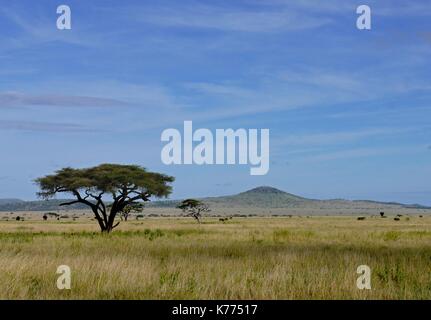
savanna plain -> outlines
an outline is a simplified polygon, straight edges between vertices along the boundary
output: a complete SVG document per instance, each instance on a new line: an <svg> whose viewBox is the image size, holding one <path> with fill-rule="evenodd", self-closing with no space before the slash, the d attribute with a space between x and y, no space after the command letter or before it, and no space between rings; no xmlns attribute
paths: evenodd
<svg viewBox="0 0 431 320"><path fill-rule="evenodd" d="M122 222L111 234L100 234L96 222L85 216L74 219L49 219L45 222L38 216L22 221L3 218L0 222L0 299L431 299L431 215L401 216L398 221L391 217L368 216L363 220L350 216L236 217L222 221L216 217L206 217L200 225L191 218L179 217L149 217ZM371 290L359 290L355 283L359 276L356 272L359 264L371 267ZM68 265L71 269L71 290L59 290L55 284L59 276L56 272L59 265Z"/></svg>

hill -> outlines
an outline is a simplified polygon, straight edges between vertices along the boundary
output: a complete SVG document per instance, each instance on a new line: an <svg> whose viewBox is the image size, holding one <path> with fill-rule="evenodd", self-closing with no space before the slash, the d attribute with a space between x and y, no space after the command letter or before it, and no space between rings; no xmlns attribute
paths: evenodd
<svg viewBox="0 0 431 320"><path fill-rule="evenodd" d="M268 186L261 186L235 195L215 197L208 197L200 199L214 208L300 208L323 209L376 209L380 210L387 209L429 209L429 207L414 204L410 205L393 202L381 202L366 200L351 200L337 199L325 200L309 199L296 195ZM181 201L174 201L157 201L150 204L149 207L175 207Z"/></svg>
<svg viewBox="0 0 431 320"><path fill-rule="evenodd" d="M12 204L19 203L23 203L24 201L19 199L15 199L13 198L9 199L5 198L7 199L0 199L0 205Z"/></svg>
<svg viewBox="0 0 431 320"><path fill-rule="evenodd" d="M391 209L431 209L427 207L416 204L409 205L393 202L381 202L366 200L350 200L338 199L324 200L310 199L295 195L272 187L262 186L234 195L226 196L201 198L201 200L207 203L213 208L263 208L267 209L276 208L284 208L299 209L306 208L318 210L319 209L331 210L344 209L374 209L378 210ZM62 209L73 210L84 209L88 209L85 205L77 204L66 207L59 207L59 203L68 201L63 199L44 201L24 201L16 199L0 199L0 211L54 211ZM180 202L180 200L167 200L163 201L156 201L145 204L147 207L158 208L175 208Z"/></svg>
<svg viewBox="0 0 431 320"><path fill-rule="evenodd" d="M60 207L59 205L64 202L67 202L67 200L61 199L50 200L34 201L24 201L20 200L14 201L10 201L7 199L0 199L0 211L53 211L69 209L79 210L80 209L87 209L88 207L84 205L80 204L75 204L67 207Z"/></svg>
<svg viewBox="0 0 431 320"><path fill-rule="evenodd" d="M308 201L313 201L315 200L305 198L285 192L275 188L271 187L262 186L240 193L236 195L219 197L213 197L202 199L215 207L245 207L268 208L280 208L295 207L302 203L303 204Z"/></svg>

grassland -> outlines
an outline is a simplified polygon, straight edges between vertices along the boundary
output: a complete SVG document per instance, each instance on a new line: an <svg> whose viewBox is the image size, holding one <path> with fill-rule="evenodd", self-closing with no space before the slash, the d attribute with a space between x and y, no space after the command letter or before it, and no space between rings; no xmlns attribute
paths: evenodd
<svg viewBox="0 0 431 320"><path fill-rule="evenodd" d="M88 219L43 221L36 219L25 221L0 221L0 299L431 299L431 216L403 216L400 221L370 217L363 221L350 217L235 218L224 223L215 218L207 218L200 226L189 218L151 218L123 223L111 234L100 234L94 221ZM357 267L363 264L370 266L372 273L372 290L360 290L356 288ZM64 263L72 269L72 290L58 290L56 268Z"/></svg>

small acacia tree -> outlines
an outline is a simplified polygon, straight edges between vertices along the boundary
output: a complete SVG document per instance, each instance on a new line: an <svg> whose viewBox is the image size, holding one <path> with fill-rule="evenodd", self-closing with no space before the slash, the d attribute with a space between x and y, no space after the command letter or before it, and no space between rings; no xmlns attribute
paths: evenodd
<svg viewBox="0 0 431 320"><path fill-rule="evenodd" d="M172 187L168 184L174 181L173 177L158 173L148 172L145 168L135 165L103 164L95 167L82 169L65 168L58 171L54 174L39 178L35 180L41 190L38 194L41 198L48 199L53 197L58 193L65 193L73 195L76 199L72 201L60 204L63 206L81 203L90 207L98 222L102 232L111 232L119 223L114 224L117 214L121 212L128 206L132 206L139 203L150 201L150 197L166 197L171 193ZM103 198L112 197L112 201L108 207Z"/></svg>
<svg viewBox="0 0 431 320"><path fill-rule="evenodd" d="M198 222L198 223L202 222L200 220L203 212L209 212L210 210L208 205L198 200L194 199L187 199L183 201L176 207L180 209L188 216L195 218Z"/></svg>
<svg viewBox="0 0 431 320"><path fill-rule="evenodd" d="M128 219L132 214L133 213L140 213L142 212L144 208L143 203L133 203L135 204L130 204L128 205L119 213L121 221L122 220L127 221Z"/></svg>

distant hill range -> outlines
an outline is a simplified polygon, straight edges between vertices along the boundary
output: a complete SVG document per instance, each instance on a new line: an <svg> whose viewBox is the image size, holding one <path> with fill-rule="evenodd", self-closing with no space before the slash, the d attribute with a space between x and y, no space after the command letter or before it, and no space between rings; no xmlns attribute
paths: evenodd
<svg viewBox="0 0 431 320"><path fill-rule="evenodd" d="M76 204L69 206L65 207L65 206L62 207L58 206L62 203L70 200L59 199L51 200L29 201L25 201L17 199L0 199L0 211L49 211L66 210L64 209L71 210L88 209L88 207L82 204Z"/></svg>
<svg viewBox="0 0 431 320"><path fill-rule="evenodd" d="M381 202L365 200L350 200L338 199L324 200L310 199L291 194L272 187L262 186L235 195L227 196L200 198L207 203L213 208L291 208L299 209L303 208L324 209L374 209L378 210L391 209L431 209L430 207L414 204L409 205L393 202ZM59 204L68 200L30 201L24 201L17 199L0 199L0 211L54 211L62 209L74 210L83 209L89 209L85 205L77 204L65 207L59 207ZM166 200L146 203L146 207L170 208L176 207L180 202L180 200Z"/></svg>
<svg viewBox="0 0 431 320"><path fill-rule="evenodd" d="M404 204L393 202L382 202L366 200L347 200L341 199L319 200L306 198L285 192L275 188L266 186L262 186L235 195L227 196L201 198L201 200L215 208L245 208L249 207L258 208L304 208L327 209L382 209L397 208L404 209L408 208L419 209L431 209L431 208L417 204ZM156 201L151 203L148 207L175 207L180 201L170 200L172 201Z"/></svg>

